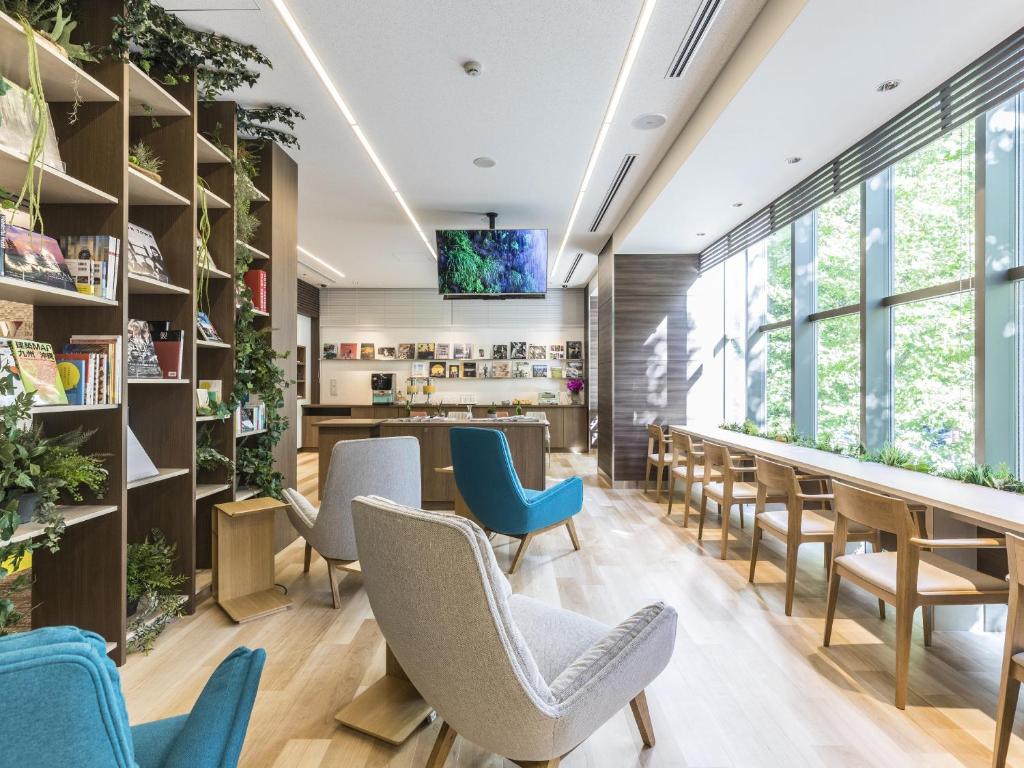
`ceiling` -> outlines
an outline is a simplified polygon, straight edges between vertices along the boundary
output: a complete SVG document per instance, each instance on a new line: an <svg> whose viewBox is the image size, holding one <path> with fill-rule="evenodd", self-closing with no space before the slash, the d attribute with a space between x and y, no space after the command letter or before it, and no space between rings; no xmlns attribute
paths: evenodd
<svg viewBox="0 0 1024 768"><path fill-rule="evenodd" d="M508 0L483 3L466 0L343 2L332 0L290 0L290 8L399 189L430 238L435 227L486 227L485 211L498 211L498 227L547 228L553 263L640 9L642 0ZM220 32L258 46L275 63L255 87L235 95L242 104L281 103L299 108L308 118L297 127L301 151L289 150L300 166L300 244L347 275L343 281L321 267L322 276L305 270L311 282L344 286L425 287L436 285L436 265L268 0L163 0L191 26ZM585 282L596 264L595 254L755 18L765 0L727 1L683 78L664 77L699 5L699 0L659 0L553 284L560 284L577 251L585 253L571 283ZM596 233L587 231L626 153L639 155ZM640 130L629 125L637 115L654 112L666 115L667 123L657 130ZM481 76L469 78L460 65L470 58L483 63ZM497 166L482 170L471 163L477 156L492 156Z"/></svg>
<svg viewBox="0 0 1024 768"><path fill-rule="evenodd" d="M634 220L614 233L617 253L693 253L699 251L1023 25L1024 5L1020 0L989 0L983 6L958 0L858 0L809 0L691 150L673 158L665 183L644 191L645 204ZM902 81L898 89L880 94L875 87L888 78ZM800 164L788 165L786 157L802 156Z"/></svg>

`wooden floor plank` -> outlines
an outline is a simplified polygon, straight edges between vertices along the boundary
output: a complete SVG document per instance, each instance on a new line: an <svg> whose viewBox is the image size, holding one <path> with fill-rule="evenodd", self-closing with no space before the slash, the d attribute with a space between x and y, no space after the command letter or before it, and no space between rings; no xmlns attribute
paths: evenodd
<svg viewBox="0 0 1024 768"><path fill-rule="evenodd" d="M709 514L703 543L696 540L696 520L684 530L681 514L665 517L665 507L638 491L605 488L597 481L594 456L555 453L549 471L554 479L576 473L585 477L585 509L576 521L583 550L574 553L567 535L552 533L536 538L512 582L515 590L613 624L650 601L663 600L677 607L680 617L676 650L669 668L650 688L647 695L658 746L644 752L628 706L562 762L564 768L720 766L819 766L824 767L989 766L1002 647L1000 635L966 632L936 632L933 649L923 648L919 616L911 658L910 703L905 713L893 707L894 610L885 623L877 618L875 601L853 588L842 588L832 648L822 649L825 575L820 546L802 548L793 617L783 615L783 557L777 543L766 538L753 587L746 582L751 528L731 530L729 560L718 560L718 515ZM391 747L337 725L333 713L384 674L383 642L370 611L360 574L340 574L341 609L332 609L325 562L315 557L309 574L302 574L302 544L298 541L278 556L278 579L295 603L290 611L238 626L209 600L193 616L173 623L149 656L131 656L121 675L133 724L188 711L216 664L236 645L267 648L268 660L242 758L243 767L418 768L425 763L439 724L422 727L400 748ZM447 768L502 768L509 764L458 738ZM316 502L316 454L299 454L299 489ZM1009 765L1024 768L1024 713L1011 746ZM509 565L516 542L496 536L498 563Z"/></svg>

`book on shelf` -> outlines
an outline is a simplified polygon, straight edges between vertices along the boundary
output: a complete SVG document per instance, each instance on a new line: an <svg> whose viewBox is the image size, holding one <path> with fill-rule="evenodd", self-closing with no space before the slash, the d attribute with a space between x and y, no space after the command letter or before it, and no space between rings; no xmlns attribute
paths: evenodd
<svg viewBox="0 0 1024 768"><path fill-rule="evenodd" d="M257 395L250 395L247 401L236 410L235 415L236 433L242 435L266 429L266 406Z"/></svg>
<svg viewBox="0 0 1024 768"><path fill-rule="evenodd" d="M15 362L11 340L3 337L0 341L0 377L6 378L10 377L12 384L12 390L5 394L0 392L0 407L7 407L13 404L17 396L23 393L24 389Z"/></svg>
<svg viewBox="0 0 1024 768"><path fill-rule="evenodd" d="M128 262L128 271L134 275L152 278L164 283L170 283L170 278L162 255L152 232L136 225L128 223L128 244L127 248Z"/></svg>
<svg viewBox="0 0 1024 768"><path fill-rule="evenodd" d="M267 313L267 271L259 269L249 269L244 276L244 281L246 285L250 290L253 304L255 309Z"/></svg>
<svg viewBox="0 0 1024 768"><path fill-rule="evenodd" d="M54 238L8 223L4 229L2 268L0 274L9 277L64 290L77 292L77 286L65 261L59 245Z"/></svg>
<svg viewBox="0 0 1024 768"><path fill-rule="evenodd" d="M153 343L160 367L164 378L171 379L178 379L182 377L184 354L184 331L175 329L165 328L158 330L152 330L153 321L149 321L153 338Z"/></svg>
<svg viewBox="0 0 1024 768"><path fill-rule="evenodd" d="M42 164L61 172L66 171L66 165L61 159L59 146L53 123L49 104L44 104L41 112L37 113L33 106L27 90L8 79L0 96L0 146L27 157L32 153L40 118L45 122L42 145L39 149ZM16 15L11 4L4 4L12 16Z"/></svg>
<svg viewBox="0 0 1024 768"><path fill-rule="evenodd" d="M218 406L222 401L222 380L212 380L202 379L198 381L196 392L196 415L201 416L214 415Z"/></svg>
<svg viewBox="0 0 1024 768"><path fill-rule="evenodd" d="M78 235L61 237L59 243L65 254L65 261L80 293L111 299L116 297L116 281L120 257L120 239L112 236L95 236Z"/></svg>
<svg viewBox="0 0 1024 768"><path fill-rule="evenodd" d="M127 326L128 331L127 348L127 374L129 378L163 378L163 372L160 367L148 322L144 320L130 319Z"/></svg>
<svg viewBox="0 0 1024 768"><path fill-rule="evenodd" d="M202 339L206 341L219 342L223 341L216 329L209 317L205 312L197 312L197 329Z"/></svg>
<svg viewBox="0 0 1024 768"><path fill-rule="evenodd" d="M98 382L101 365L105 370L106 362L104 358L101 363L101 358L106 357L93 353L72 353L62 352L55 355L58 368L70 405L94 405L102 402L99 398L100 388ZM73 370L78 372L78 379L73 374Z"/></svg>
<svg viewBox="0 0 1024 768"><path fill-rule="evenodd" d="M13 339L10 343L16 368L24 391L33 395L34 403L41 405L67 405L68 400L57 370L57 364L51 344L24 339Z"/></svg>
<svg viewBox="0 0 1024 768"><path fill-rule="evenodd" d="M121 379L122 337L118 335L80 334L71 336L69 342L65 344L62 351L68 354L90 354L95 356L96 378L97 390L95 404L117 404L122 402L123 386Z"/></svg>

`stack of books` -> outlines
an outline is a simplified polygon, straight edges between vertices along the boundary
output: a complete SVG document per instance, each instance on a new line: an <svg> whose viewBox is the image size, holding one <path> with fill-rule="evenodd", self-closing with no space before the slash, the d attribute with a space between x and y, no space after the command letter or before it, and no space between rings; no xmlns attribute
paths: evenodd
<svg viewBox="0 0 1024 768"><path fill-rule="evenodd" d="M267 271L258 269L250 269L245 273L244 280L245 284L251 291L252 299L255 309L263 312L267 312Z"/></svg>
<svg viewBox="0 0 1024 768"><path fill-rule="evenodd" d="M266 406L257 395L250 395L248 401L236 411L236 433L242 435L265 430L267 425L266 416Z"/></svg>
<svg viewBox="0 0 1024 768"><path fill-rule="evenodd" d="M131 319L128 324L129 333L128 344L128 377L132 379L154 378L159 379L181 379L183 364L184 335L182 330L172 329L170 320L139 320Z"/></svg>
<svg viewBox="0 0 1024 768"><path fill-rule="evenodd" d="M120 373L122 346L122 337L110 335L73 335L60 354L55 356L64 381L75 380L78 384L70 389L65 385L69 404L84 405L113 404L122 403L122 383ZM72 366L77 376L71 376Z"/></svg>
<svg viewBox="0 0 1024 768"><path fill-rule="evenodd" d="M109 236L68 236L60 238L60 245L66 255L65 262L75 282L78 292L107 299L115 299L116 289L116 282L121 246L119 238Z"/></svg>

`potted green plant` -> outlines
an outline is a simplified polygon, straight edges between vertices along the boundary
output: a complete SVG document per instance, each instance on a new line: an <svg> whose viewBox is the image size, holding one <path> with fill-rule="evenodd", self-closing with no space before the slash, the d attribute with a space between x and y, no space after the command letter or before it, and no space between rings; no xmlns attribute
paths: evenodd
<svg viewBox="0 0 1024 768"><path fill-rule="evenodd" d="M171 619L182 614L184 602L179 588L185 581L184 575L174 575L173 568L176 557L176 546L167 542L162 531L154 529L142 542L129 544L127 550L127 572L126 585L127 611L129 619L129 652L143 651L148 652Z"/></svg>
<svg viewBox="0 0 1024 768"><path fill-rule="evenodd" d="M13 595L30 586L29 574L20 570L25 556L41 546L56 553L66 524L57 503L63 498L82 501L84 488L99 498L103 495L108 474L101 455L84 455L79 450L92 434L79 428L53 437L46 436L41 427L31 421L32 394L22 393L14 396L14 375L6 374L0 381L0 397L11 399L10 404L0 410L0 540L0 546L0 581L13 574L19 574L5 584L6 596L0 599L0 634L20 622L22 615L14 606ZM40 523L44 529L38 537L15 543L9 543L18 527L29 520Z"/></svg>
<svg viewBox="0 0 1024 768"><path fill-rule="evenodd" d="M141 173L158 183L162 182L161 170L164 162L144 141L139 141L130 147L128 159L129 164Z"/></svg>

